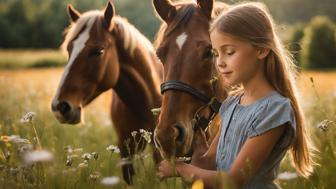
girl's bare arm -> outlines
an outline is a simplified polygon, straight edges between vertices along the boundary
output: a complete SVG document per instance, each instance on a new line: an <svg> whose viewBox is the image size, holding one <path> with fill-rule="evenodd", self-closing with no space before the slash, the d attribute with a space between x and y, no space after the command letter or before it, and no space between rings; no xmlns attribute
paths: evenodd
<svg viewBox="0 0 336 189"><path fill-rule="evenodd" d="M256 172L262 164L267 158L271 152L274 146L284 131L285 126L280 126L269 131L259 136L247 139L236 159L233 163L230 170L226 173L222 173L225 175L238 187L240 187L247 183L249 180ZM176 163L176 169L179 175L185 179L195 181L193 180L202 179L207 189L208 188L213 188L215 185L218 172L214 170L209 170L200 168L193 165L182 163ZM214 147L210 147L208 153L208 158L214 158L215 156L213 150ZM215 143L216 141L212 142Z"/></svg>

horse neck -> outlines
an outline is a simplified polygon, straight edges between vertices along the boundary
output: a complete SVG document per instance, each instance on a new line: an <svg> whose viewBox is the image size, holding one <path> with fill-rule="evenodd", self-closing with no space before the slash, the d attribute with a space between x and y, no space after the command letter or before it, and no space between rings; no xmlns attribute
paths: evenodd
<svg viewBox="0 0 336 189"><path fill-rule="evenodd" d="M137 45L133 52L125 48L124 43L123 35L116 33L116 41L117 45L118 57L120 64L120 71L119 78L115 87L114 90L123 101L127 105L133 108L131 109L137 113L137 115L150 113L150 111L144 112L144 109L148 110L159 107L161 104L161 97L159 89L159 86L162 80L162 68L157 58L154 53L148 50L137 41L136 40Z"/></svg>

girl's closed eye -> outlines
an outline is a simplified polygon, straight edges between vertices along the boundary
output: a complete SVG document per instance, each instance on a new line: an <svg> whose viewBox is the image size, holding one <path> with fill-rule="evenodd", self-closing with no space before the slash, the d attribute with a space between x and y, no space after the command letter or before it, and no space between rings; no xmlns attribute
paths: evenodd
<svg viewBox="0 0 336 189"><path fill-rule="evenodd" d="M230 56L234 54L236 52L233 50L227 50L225 53L225 54Z"/></svg>

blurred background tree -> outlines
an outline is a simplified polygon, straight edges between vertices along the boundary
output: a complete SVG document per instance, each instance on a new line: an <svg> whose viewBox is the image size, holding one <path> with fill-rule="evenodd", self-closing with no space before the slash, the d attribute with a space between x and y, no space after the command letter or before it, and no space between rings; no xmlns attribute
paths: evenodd
<svg viewBox="0 0 336 189"><path fill-rule="evenodd" d="M336 31L334 23L326 16L315 16L306 27L304 31L304 35L302 41L302 52L300 56L301 63L303 64L303 67L308 68L316 69L325 68L331 68L336 67Z"/></svg>

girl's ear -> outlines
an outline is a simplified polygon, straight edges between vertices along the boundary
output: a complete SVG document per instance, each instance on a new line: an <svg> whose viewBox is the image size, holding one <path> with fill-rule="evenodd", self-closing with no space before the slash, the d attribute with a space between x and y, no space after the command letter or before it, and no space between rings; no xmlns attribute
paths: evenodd
<svg viewBox="0 0 336 189"><path fill-rule="evenodd" d="M270 52L270 49L268 48L258 48L257 54L257 58L260 60L261 60L267 57Z"/></svg>

